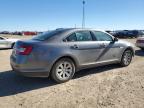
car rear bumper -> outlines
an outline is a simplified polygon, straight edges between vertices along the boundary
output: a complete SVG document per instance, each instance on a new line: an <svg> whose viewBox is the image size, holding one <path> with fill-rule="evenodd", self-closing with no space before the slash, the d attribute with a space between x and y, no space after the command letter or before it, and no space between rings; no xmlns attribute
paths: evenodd
<svg viewBox="0 0 144 108"><path fill-rule="evenodd" d="M28 77L48 77L48 72L23 72L13 68L14 72L16 72L16 74Z"/></svg>
<svg viewBox="0 0 144 108"><path fill-rule="evenodd" d="M14 71L15 72L18 74L29 77L48 77L49 75L49 70L42 67L36 66L38 67L34 66L34 67L28 64L23 63L23 64L16 63L16 62L11 56L10 60L10 64L12 68Z"/></svg>
<svg viewBox="0 0 144 108"><path fill-rule="evenodd" d="M33 71L34 72L30 71L32 72L29 71L29 73L27 69L27 71L17 69L11 65L12 68L15 73L16 71L16 75L17 74L28 77L48 77L49 76L48 72L45 72L41 71L37 72Z"/></svg>

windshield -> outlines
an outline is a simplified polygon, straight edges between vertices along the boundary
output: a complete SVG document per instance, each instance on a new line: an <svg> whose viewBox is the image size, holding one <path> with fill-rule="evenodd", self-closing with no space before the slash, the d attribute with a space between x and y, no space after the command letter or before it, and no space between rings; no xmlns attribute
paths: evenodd
<svg viewBox="0 0 144 108"><path fill-rule="evenodd" d="M36 36L31 39L36 40L42 41L47 40L52 37L56 35L60 34L64 32L64 30L52 30L54 31L49 31Z"/></svg>

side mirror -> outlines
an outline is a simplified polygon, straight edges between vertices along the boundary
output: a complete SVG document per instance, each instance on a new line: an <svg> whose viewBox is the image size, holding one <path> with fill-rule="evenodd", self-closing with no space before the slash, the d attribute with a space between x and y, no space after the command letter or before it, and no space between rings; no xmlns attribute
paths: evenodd
<svg viewBox="0 0 144 108"><path fill-rule="evenodd" d="M113 41L115 42L118 41L118 38L115 37Z"/></svg>

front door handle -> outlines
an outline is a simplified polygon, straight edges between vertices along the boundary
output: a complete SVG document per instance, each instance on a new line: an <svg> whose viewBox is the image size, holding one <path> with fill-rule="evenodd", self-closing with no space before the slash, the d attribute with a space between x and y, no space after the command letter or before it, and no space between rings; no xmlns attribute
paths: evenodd
<svg viewBox="0 0 144 108"><path fill-rule="evenodd" d="M103 48L107 46L103 43L103 44L100 45L100 47L104 47Z"/></svg>

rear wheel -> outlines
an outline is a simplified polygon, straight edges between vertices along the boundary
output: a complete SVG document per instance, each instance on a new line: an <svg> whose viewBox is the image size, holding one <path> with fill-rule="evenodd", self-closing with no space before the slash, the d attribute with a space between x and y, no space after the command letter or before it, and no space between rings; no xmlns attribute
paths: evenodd
<svg viewBox="0 0 144 108"><path fill-rule="evenodd" d="M128 49L126 50L125 50L122 57L120 65L121 64L123 66L127 66L131 63L133 54L132 50Z"/></svg>
<svg viewBox="0 0 144 108"><path fill-rule="evenodd" d="M62 58L64 59L61 59L55 63L53 67L51 72L51 76L56 82L61 83L65 82L69 80L74 76L75 70L75 66L72 60L67 58Z"/></svg>

